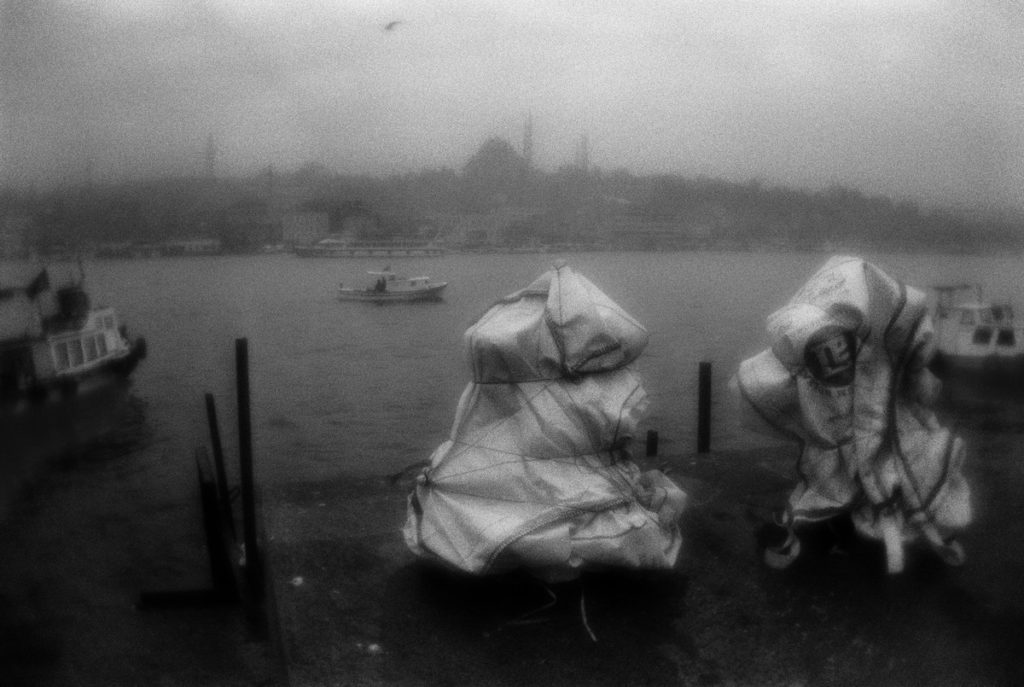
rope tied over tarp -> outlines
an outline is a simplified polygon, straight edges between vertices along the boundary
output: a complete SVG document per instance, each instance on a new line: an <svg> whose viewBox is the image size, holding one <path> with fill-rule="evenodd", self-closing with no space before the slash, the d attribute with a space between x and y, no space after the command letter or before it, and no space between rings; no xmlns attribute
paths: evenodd
<svg viewBox="0 0 1024 687"><path fill-rule="evenodd" d="M634 364L648 343L648 331L590 282L562 261L525 288L499 300L468 328L464 336L472 377L459 402L449 439L436 449L412 490L404 532L407 544L416 555L465 571L482 574L522 567L547 580L571 578L588 565L666 568L674 565L682 543L677 521L687 499L681 489L660 471L643 472L629 458L628 448L647 406L647 396Z"/></svg>
<svg viewBox="0 0 1024 687"><path fill-rule="evenodd" d="M742 362L732 382L739 395L746 425L796 439L801 446L797 467L799 478L781 520L790 533L782 548L766 552L766 561L777 567L790 563L800 551L792 530L802 522L821 521L849 512L859 533L884 542L890 573L904 569L904 543L923 538L947 563L963 563L963 550L952 537L972 520L970 492L962 471L965 454L963 441L941 425L932 408L939 385L927 368L935 349L933 328L924 293L897 281L872 264L855 257L833 257L786 304L767 318L770 348Z"/></svg>

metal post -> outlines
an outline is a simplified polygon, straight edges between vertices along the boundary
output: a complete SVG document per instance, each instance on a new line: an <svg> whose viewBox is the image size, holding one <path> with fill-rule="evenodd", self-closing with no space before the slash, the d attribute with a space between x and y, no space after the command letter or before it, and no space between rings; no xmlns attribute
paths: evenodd
<svg viewBox="0 0 1024 687"><path fill-rule="evenodd" d="M215 481L210 473L208 456L204 447L197 447L195 456L204 529L212 584L212 588L141 592L137 607L143 610L193 607L197 608L238 602L239 598L239 579L232 554L233 536L227 532L218 500Z"/></svg>
<svg viewBox="0 0 1024 687"><path fill-rule="evenodd" d="M652 457L657 456L658 450L658 432L655 430L648 430L646 437L646 457Z"/></svg>
<svg viewBox="0 0 1024 687"><path fill-rule="evenodd" d="M243 526L245 550L245 572L249 594L258 600L262 598L263 586L261 563L257 541L251 429L248 350L247 338L236 339L236 367L240 466L240 481L243 511Z"/></svg>
<svg viewBox="0 0 1024 687"><path fill-rule="evenodd" d="M217 417L214 396L210 393L205 393L205 399L215 470L217 493L222 509L228 517L228 523L231 533L235 534L234 518L230 516L232 512L222 446Z"/></svg>
<svg viewBox="0 0 1024 687"><path fill-rule="evenodd" d="M698 396L698 444L697 449L698 453L707 453L710 449L711 394L712 362L700 362L699 367Z"/></svg>
<svg viewBox="0 0 1024 687"><path fill-rule="evenodd" d="M227 533L223 528L224 522L214 477L209 474L208 457L204 449L200 447L196 451L195 458L200 487L200 497L214 594L220 599L227 601L237 601L239 597L236 579L232 564Z"/></svg>

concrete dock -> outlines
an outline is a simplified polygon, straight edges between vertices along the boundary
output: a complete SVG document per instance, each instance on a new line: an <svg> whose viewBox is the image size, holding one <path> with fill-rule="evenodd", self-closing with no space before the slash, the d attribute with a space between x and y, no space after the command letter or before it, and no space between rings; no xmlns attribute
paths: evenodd
<svg viewBox="0 0 1024 687"><path fill-rule="evenodd" d="M440 685L738 685L745 686L982 685L996 687L1024 684L1024 464L1024 425L985 411L960 427L969 445L968 476L975 494L976 520L961 539L969 557L963 568L945 568L923 549L910 553L905 574L888 577L878 547L823 531L810 538L805 556L787 571L769 570L758 556L758 534L792 486L794 447L651 458L686 489L691 499L682 521L684 547L677 570L659 573L588 574L573 583L545 586L526 576L473 579L439 572L413 559L400 535L409 483L380 477L263 487L261 500L275 633L270 642L251 639L239 606L139 611L138 592L156 587L196 588L208 584L200 521L157 491L115 492L120 477L115 470L88 492L73 472L57 472L42 491L21 501L0 528L0 684L10 687L157 685L429 686ZM122 517L126 499L133 512L149 512L144 520ZM165 570L169 550L182 560Z"/></svg>
<svg viewBox="0 0 1024 687"><path fill-rule="evenodd" d="M760 562L757 535L791 488L794 447L652 459L685 488L691 499L683 520L684 550L677 570L659 573L588 574L573 582L548 587L524 575L478 579L441 572L414 559L400 537L408 485L379 479L284 487L268 495L268 547L288 682L295 687L347 685L827 685L1024 685L1024 546L1022 436L970 431L974 459L968 469L977 497L977 521L962 539L969 558L964 568L947 569L926 550L913 549L903 575L887 577L880 548L827 528L809 535L806 554L790 569L776 572Z"/></svg>

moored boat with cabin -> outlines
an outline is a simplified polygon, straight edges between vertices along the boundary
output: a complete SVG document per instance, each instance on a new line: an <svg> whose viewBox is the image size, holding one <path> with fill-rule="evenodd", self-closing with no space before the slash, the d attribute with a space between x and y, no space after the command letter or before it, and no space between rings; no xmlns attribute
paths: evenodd
<svg viewBox="0 0 1024 687"><path fill-rule="evenodd" d="M387 267L380 271L367 271L373 279L373 284L363 288L351 288L339 283L338 296L339 300L350 300L376 302L377 303L440 300L448 282L432 282L428 276L407 277L398 275Z"/></svg>
<svg viewBox="0 0 1024 687"><path fill-rule="evenodd" d="M1012 304L991 301L985 298L979 284L952 284L931 287L937 296L933 316L936 345L935 369L939 376L949 381L974 382L994 388L1004 388L1024 382L1024 332L1016 322Z"/></svg>
<svg viewBox="0 0 1024 687"><path fill-rule="evenodd" d="M110 375L120 377L128 376L147 352L144 338L130 338L112 306L92 306L81 275L51 280L50 270L43 268L27 283L0 283L0 408L6 411L42 402L52 394L66 395L75 392L83 382Z"/></svg>

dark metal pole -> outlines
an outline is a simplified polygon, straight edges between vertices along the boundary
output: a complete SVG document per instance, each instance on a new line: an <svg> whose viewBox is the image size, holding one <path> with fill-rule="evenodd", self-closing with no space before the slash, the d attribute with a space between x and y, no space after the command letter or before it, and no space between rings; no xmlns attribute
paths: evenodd
<svg viewBox="0 0 1024 687"><path fill-rule="evenodd" d="M236 366L240 467L240 481L243 511L243 525L246 563L245 572L250 594L257 599L262 597L263 587L261 563L257 541L251 429L248 348L247 338L236 339Z"/></svg>
<svg viewBox="0 0 1024 687"><path fill-rule="evenodd" d="M707 453L710 449L711 394L712 362L700 362L699 367L698 394L698 444L697 449L698 453Z"/></svg>
<svg viewBox="0 0 1024 687"><path fill-rule="evenodd" d="M659 439L657 430L648 430L646 437L646 457L652 457L657 456L658 450L658 441Z"/></svg>
<svg viewBox="0 0 1024 687"><path fill-rule="evenodd" d="M214 397L211 393L205 393L205 401L212 448L217 485L217 494L222 507L227 514L231 514L230 498L218 421ZM229 517L228 522L231 532L235 533L234 517Z"/></svg>
<svg viewBox="0 0 1024 687"><path fill-rule="evenodd" d="M201 446L196 451L195 457L200 487L200 494L213 589L218 598L227 601L237 601L239 596L235 574L232 568L230 546L222 528L224 523L214 478L208 472L208 456Z"/></svg>

